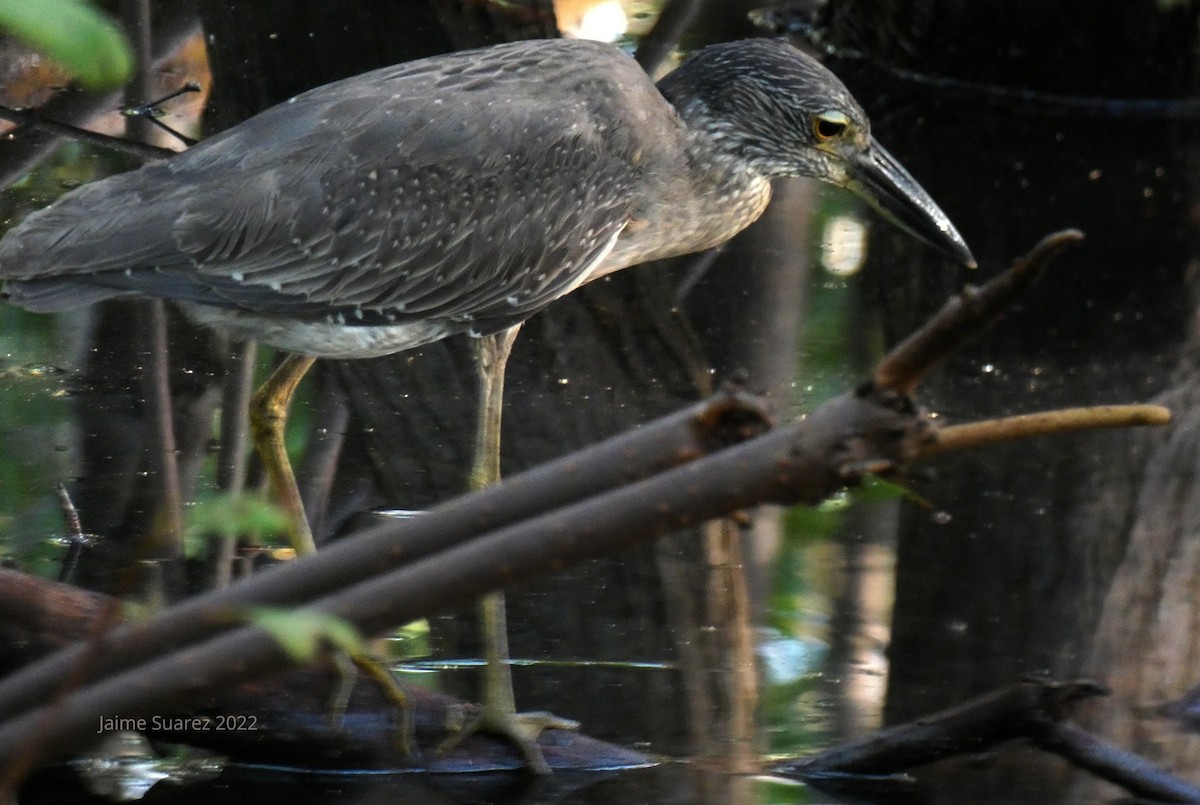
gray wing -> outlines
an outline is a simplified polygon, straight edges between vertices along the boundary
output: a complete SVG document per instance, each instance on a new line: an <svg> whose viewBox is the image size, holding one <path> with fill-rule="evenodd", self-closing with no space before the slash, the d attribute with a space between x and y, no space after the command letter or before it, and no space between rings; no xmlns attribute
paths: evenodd
<svg viewBox="0 0 1200 805"><path fill-rule="evenodd" d="M550 46L542 41L402 65L322 87L266 112L176 158L81 188L26 220L0 244L0 272L14 301L40 310L68 307L108 296L137 293L304 318L344 316L348 323L440 318L469 321L522 319L563 292L604 252L631 216L641 136L662 137L671 133L652 130L633 134L610 122L630 100L667 106L632 60L605 46ZM673 115L650 116L668 127Z"/></svg>

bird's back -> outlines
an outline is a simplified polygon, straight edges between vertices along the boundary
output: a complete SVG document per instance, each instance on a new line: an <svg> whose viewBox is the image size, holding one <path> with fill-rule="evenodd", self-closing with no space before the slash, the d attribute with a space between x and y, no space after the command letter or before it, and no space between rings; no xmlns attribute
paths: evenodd
<svg viewBox="0 0 1200 805"><path fill-rule="evenodd" d="M119 295L144 294L269 316L368 324L444 320L458 329L491 330L522 319L574 285L612 246L639 206L648 164L661 172L681 149L685 134L677 117L632 59L605 44L562 40L519 43L402 64L320 87L265 112L168 160L80 188L18 225L0 244L0 272L14 301L37 310L64 309Z"/></svg>

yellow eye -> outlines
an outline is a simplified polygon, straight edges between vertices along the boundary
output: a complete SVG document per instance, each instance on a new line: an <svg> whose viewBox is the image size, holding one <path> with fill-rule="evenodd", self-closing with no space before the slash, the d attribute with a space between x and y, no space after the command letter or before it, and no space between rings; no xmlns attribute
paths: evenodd
<svg viewBox="0 0 1200 805"><path fill-rule="evenodd" d="M845 115L839 112L828 112L813 118L813 132L819 142L826 142L843 134L849 125L849 120Z"/></svg>

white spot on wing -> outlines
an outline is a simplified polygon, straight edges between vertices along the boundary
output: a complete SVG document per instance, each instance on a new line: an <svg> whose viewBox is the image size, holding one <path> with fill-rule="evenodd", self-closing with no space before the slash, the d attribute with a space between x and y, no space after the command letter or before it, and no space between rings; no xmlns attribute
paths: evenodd
<svg viewBox="0 0 1200 805"><path fill-rule="evenodd" d="M581 270L575 280L560 293L560 297L569 293L586 283L607 273L613 269L603 270L602 265L605 259L614 248L621 233L627 224L623 223L620 227L616 229L593 260Z"/></svg>

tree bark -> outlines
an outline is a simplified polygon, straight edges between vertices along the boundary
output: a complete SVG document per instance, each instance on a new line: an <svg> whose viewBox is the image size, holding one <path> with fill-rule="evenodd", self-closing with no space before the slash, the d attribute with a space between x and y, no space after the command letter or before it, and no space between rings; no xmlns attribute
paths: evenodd
<svg viewBox="0 0 1200 805"><path fill-rule="evenodd" d="M1180 355L1191 351L1189 331L1193 303L1195 119L1175 99L1195 96L1197 9L1141 1L1100 15L1088 4L926 2L906 6L902 16L874 4L849 1L828 6L828 39L838 53L864 52L830 62L873 117L875 135L909 168L956 222L979 259L981 278L931 259L922 248L884 226L873 232L866 304L879 311L890 340L902 336L957 284L987 278L1015 246L1046 227L1069 224L1085 231L1089 240L1004 323L958 355L926 386L924 400L951 420L1073 404L1161 398L1179 417L1173 432L1066 436L959 456L939 463L935 479L917 486L940 516L906 506L900 531L887 718L892 722L954 702L1027 672L1093 676L1115 688L1106 736L1140 753L1149 750L1145 705L1195 684L1196 632L1180 626L1197 612L1184 582L1199 570L1187 527L1172 522L1198 493L1177 461L1193 427L1193 372ZM959 800L1020 787L1051 789L1046 768L999 771L988 780L973 767L954 790ZM1159 757L1194 775L1194 739L1154 732Z"/></svg>

